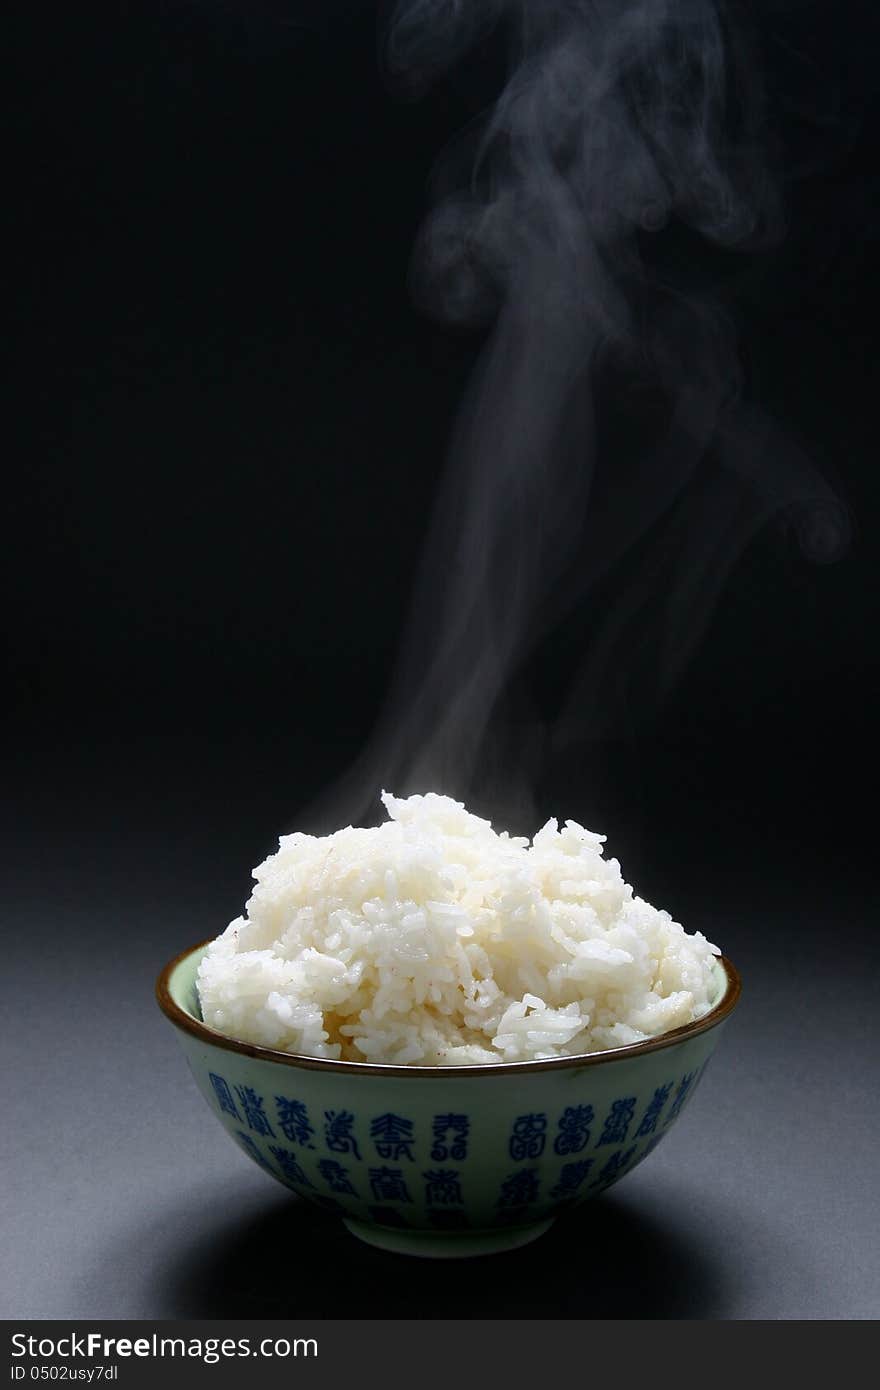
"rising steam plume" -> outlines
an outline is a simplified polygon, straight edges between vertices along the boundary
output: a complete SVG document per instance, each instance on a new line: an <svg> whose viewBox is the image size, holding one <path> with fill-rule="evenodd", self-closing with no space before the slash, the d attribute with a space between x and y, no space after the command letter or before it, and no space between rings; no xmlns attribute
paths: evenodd
<svg viewBox="0 0 880 1390"><path fill-rule="evenodd" d="M399 93L415 98L478 45L496 44L507 53L507 81L491 112L447 151L433 174L432 207L414 253L411 284L421 307L450 322L483 324L485 343L456 426L390 697L372 743L334 800L354 819L373 803L380 783L405 791L435 788L464 797L492 780L490 799L522 802L522 792L498 771L555 755L611 732L622 708L636 724L670 691L703 631L725 578L752 536L774 516L789 521L812 559L833 560L846 544L846 513L818 471L746 396L737 346L734 297L727 289L741 260L782 236L783 215L756 58L740 13L714 0L400 0L390 20L386 46L388 78ZM553 712L535 745L533 723L506 718L512 680L555 626L573 617L583 628L583 658L564 704Z"/></svg>

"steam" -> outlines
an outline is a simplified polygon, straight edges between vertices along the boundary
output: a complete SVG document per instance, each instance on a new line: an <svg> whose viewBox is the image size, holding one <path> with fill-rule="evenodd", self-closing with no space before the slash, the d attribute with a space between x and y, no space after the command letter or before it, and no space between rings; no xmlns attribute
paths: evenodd
<svg viewBox="0 0 880 1390"><path fill-rule="evenodd" d="M847 544L847 514L816 468L744 396L731 291L740 257L772 244L784 232L781 199L767 159L770 145L755 55L731 7L709 0L399 0L387 37L388 77L402 94L416 97L481 43L503 44L509 60L507 84L487 118L446 152L433 176L433 206L414 253L413 294L424 309L450 322L484 325L486 341L457 423L388 706L345 792L346 810L359 815L383 782L403 792L432 787L464 797L492 778L497 799L500 769L528 764L605 735L621 716L637 723L674 687L704 630L725 579L750 539L775 516L789 520L811 559L832 561ZM564 705L539 720L510 706L516 674L562 621L581 624L585 656ZM508 802L523 798L508 782L499 793Z"/></svg>

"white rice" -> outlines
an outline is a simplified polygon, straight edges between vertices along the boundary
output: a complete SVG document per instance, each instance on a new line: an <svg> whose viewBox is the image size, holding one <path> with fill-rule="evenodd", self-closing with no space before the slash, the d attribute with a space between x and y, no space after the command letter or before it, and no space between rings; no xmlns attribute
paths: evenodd
<svg viewBox="0 0 880 1390"><path fill-rule="evenodd" d="M511 1062L581 1054L642 1041L702 1017L714 1001L713 958L720 952L699 933L693 934L634 894L615 859L603 859L603 838L568 820L561 831L552 819L529 841L494 830L459 803L435 794L400 799L382 793L390 820L375 829L345 828L323 839L299 833L280 838L279 850L253 872L257 885L246 909L207 949L197 979L204 1021L234 1038L289 1052L327 1058L402 1064L455 1065Z"/></svg>

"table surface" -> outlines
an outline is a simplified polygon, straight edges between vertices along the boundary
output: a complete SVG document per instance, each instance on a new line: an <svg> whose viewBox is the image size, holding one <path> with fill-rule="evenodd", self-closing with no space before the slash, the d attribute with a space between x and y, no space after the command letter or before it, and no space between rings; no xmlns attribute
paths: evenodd
<svg viewBox="0 0 880 1390"><path fill-rule="evenodd" d="M5 1067L10 1093L3 1110L5 1239L0 1246L0 1309L4 1318L163 1319L254 1317L864 1319L880 1314L877 1154L880 1149L875 936L866 923L866 890L829 862L806 874L796 859L769 877L763 869L687 873L688 901L675 911L716 939L744 974L744 994L705 1081L680 1123L649 1160L611 1192L567 1217L531 1246L507 1255L456 1263L410 1261L372 1249L265 1177L224 1137L197 1093L172 1030L152 1001L153 978L168 956L221 928L248 892L242 866L256 861L251 835L217 837L215 824L170 835L160 815L130 818L122 829L108 810L96 817L46 816L39 834L26 815L7 835L12 901L5 937L12 964L7 980Z"/></svg>

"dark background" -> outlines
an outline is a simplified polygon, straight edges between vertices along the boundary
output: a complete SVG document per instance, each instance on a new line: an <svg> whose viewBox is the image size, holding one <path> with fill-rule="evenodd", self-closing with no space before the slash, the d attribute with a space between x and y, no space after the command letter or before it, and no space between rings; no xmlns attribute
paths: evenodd
<svg viewBox="0 0 880 1390"><path fill-rule="evenodd" d="M420 316L408 294L407 269L436 155L494 92L491 51L417 105L395 100L380 79L376 5L191 0L187 3L13 8L8 58L16 140L5 187L17 248L7 263L14 335L6 478L6 854L12 995L7 1053L14 1118L2 1134L11 1176L10 1317L358 1314L286 1275L279 1248L316 1249L328 1281L347 1259L360 1282L393 1265L273 1192L209 1135L173 1040L148 995L164 958L219 929L242 909L252 866L362 748L384 696L455 411L481 340ZM784 525L767 526L742 555L685 677L622 756L622 774L595 784L576 766L541 786L539 811L580 817L602 831L639 890L718 942L745 972L745 1003L684 1127L647 1165L569 1230L493 1265L491 1306L472 1307L486 1270L471 1265L454 1294L424 1265L397 1314L715 1317L863 1317L876 1315L876 1030L871 757L877 692L876 527L878 26L868 6L754 5L787 187L788 236L757 258L740 300L748 390L808 451L850 511L853 540L835 565L812 565ZM524 1294L550 1243L571 1276L550 1293ZM543 691L562 685L572 654L549 645ZM807 59L795 92L783 53L793 47ZM357 1306L382 1314L378 1294Z"/></svg>

